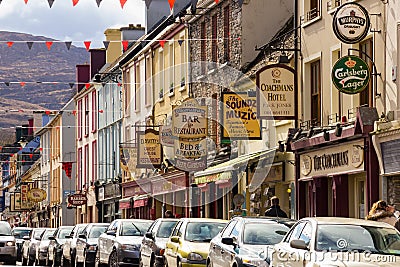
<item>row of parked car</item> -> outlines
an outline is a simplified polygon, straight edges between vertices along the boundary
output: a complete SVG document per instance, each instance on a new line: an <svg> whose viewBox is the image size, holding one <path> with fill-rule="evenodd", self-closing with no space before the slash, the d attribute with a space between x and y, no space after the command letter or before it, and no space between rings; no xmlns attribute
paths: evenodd
<svg viewBox="0 0 400 267"><path fill-rule="evenodd" d="M13 233L17 239L18 253L24 266L29 264L60 266L119 266L124 265L145 267L184 266L230 267L281 266L283 262L287 266L375 266L396 266L400 260L400 233L393 227L385 223L346 218L305 218L298 221L280 218L262 217L244 217L238 216L229 221L215 219L193 218L161 218L154 221L135 219L117 219L110 224L100 223L79 224L75 226L62 226L56 229L46 228L14 228ZM343 253L363 253L364 257L344 258ZM384 260L384 265L379 265L379 260ZM0 242L0 256L3 249Z"/></svg>

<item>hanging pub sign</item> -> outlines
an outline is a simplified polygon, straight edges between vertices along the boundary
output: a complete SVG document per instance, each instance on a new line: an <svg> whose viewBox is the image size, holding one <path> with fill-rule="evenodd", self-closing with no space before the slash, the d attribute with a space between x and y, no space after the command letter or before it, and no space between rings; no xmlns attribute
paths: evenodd
<svg viewBox="0 0 400 267"><path fill-rule="evenodd" d="M274 64L261 68L256 74L257 96L257 113L259 118L264 119L281 119L283 120L296 119L296 81L294 69L283 64Z"/></svg>
<svg viewBox="0 0 400 267"><path fill-rule="evenodd" d="M235 140L261 140L261 122L257 115L257 102L256 95L245 93L247 92L222 92L222 112L221 116L222 120L222 139Z"/></svg>
<svg viewBox="0 0 400 267"><path fill-rule="evenodd" d="M135 175L137 160L137 149L136 144L122 144L120 148L120 158L121 168L125 171L128 176L127 179L134 179Z"/></svg>
<svg viewBox="0 0 400 267"><path fill-rule="evenodd" d="M362 59L356 56L352 55L348 55L339 59L334 65L332 69L331 75L333 83L336 88L343 93L348 94L354 94L362 92L367 86L369 82L370 78L370 72L368 64Z"/></svg>
<svg viewBox="0 0 400 267"><path fill-rule="evenodd" d="M33 188L28 191L28 199L33 202L35 202L37 203L42 201L46 199L47 198L47 194L45 190L38 188Z"/></svg>
<svg viewBox="0 0 400 267"><path fill-rule="evenodd" d="M19 187L21 187L21 209L23 210L27 210L32 208L33 207L33 203L32 202L28 200L28 197L29 185L25 184L23 184Z"/></svg>
<svg viewBox="0 0 400 267"><path fill-rule="evenodd" d="M352 44L357 43L364 39L368 33L370 26L370 22L369 15L367 11L364 7L359 4L354 2L344 4L337 9L333 18L333 29L336 36L339 40L343 42L348 44Z"/></svg>
<svg viewBox="0 0 400 267"><path fill-rule="evenodd" d="M19 192L15 192L14 195L14 207L16 211L21 210L21 193Z"/></svg>
<svg viewBox="0 0 400 267"><path fill-rule="evenodd" d="M174 149L175 156L175 167L181 170L190 172L191 171L197 171L205 169L207 166L207 151L206 146L207 140L202 138L198 139L175 139L175 151Z"/></svg>
<svg viewBox="0 0 400 267"><path fill-rule="evenodd" d="M160 141L159 132L153 129L146 129L145 131L141 131L137 133L138 146L137 167L140 168L160 168L162 161L162 147Z"/></svg>
<svg viewBox="0 0 400 267"><path fill-rule="evenodd" d="M172 122L172 135L177 138L205 138L207 134L207 106L199 103L198 99L187 99L180 105L175 106L173 109Z"/></svg>
<svg viewBox="0 0 400 267"><path fill-rule="evenodd" d="M174 145L174 140L172 132L172 125L170 124L168 125L161 125L159 126L160 134L160 142L162 146L166 146L173 147Z"/></svg>
<svg viewBox="0 0 400 267"><path fill-rule="evenodd" d="M86 204L87 202L87 198L85 194L83 194L75 193L77 194L69 195L67 199L68 204L72 205L73 206L81 206Z"/></svg>

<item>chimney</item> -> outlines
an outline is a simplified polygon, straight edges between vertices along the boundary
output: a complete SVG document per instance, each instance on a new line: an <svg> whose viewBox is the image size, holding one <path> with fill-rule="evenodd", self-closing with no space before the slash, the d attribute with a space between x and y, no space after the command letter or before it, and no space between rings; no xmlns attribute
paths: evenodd
<svg viewBox="0 0 400 267"><path fill-rule="evenodd" d="M104 65L106 60L106 53L105 49L101 48L102 49L90 49L90 79L92 79L93 78L95 74L97 74Z"/></svg>
<svg viewBox="0 0 400 267"><path fill-rule="evenodd" d="M90 80L90 65L88 64L83 64L79 65L76 65L76 76L77 88L77 92L79 92L84 88L86 83L88 83Z"/></svg>
<svg viewBox="0 0 400 267"><path fill-rule="evenodd" d="M33 136L34 119L35 118L29 118L31 119L28 119L29 128L28 129L28 136Z"/></svg>
<svg viewBox="0 0 400 267"><path fill-rule="evenodd" d="M121 36L121 31L118 29L106 29L104 33L106 38L107 39L105 40L110 42L106 52L106 63L111 63L115 61L121 54L122 49Z"/></svg>
<svg viewBox="0 0 400 267"><path fill-rule="evenodd" d="M130 23L128 27L122 27L120 28L121 34L121 39L124 40L130 41L128 45L128 47L133 43L134 43L145 34L145 28L140 24L135 25L131 24Z"/></svg>

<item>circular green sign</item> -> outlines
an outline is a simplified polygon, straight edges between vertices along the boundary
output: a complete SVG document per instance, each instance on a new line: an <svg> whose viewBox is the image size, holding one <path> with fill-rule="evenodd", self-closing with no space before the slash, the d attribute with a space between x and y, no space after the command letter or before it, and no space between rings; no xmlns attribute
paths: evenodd
<svg viewBox="0 0 400 267"><path fill-rule="evenodd" d="M362 59L356 56L352 55L348 55L341 58L335 63L332 69L331 77L334 84L337 89L342 92L348 94L354 94L359 93L364 90L367 86L369 82L370 78L370 72L368 64Z"/></svg>

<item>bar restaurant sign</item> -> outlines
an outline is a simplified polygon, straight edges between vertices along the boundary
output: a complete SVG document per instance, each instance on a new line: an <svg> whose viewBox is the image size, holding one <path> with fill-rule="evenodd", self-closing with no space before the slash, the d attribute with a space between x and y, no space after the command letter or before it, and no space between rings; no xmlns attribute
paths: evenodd
<svg viewBox="0 0 400 267"><path fill-rule="evenodd" d="M353 44L357 43L361 41L365 38L368 33L370 26L370 22L369 15L367 11L364 7L357 3L353 2L349 2L342 5L337 9L333 18L333 29L336 36L339 40L345 43L349 44Z"/></svg>
<svg viewBox="0 0 400 267"><path fill-rule="evenodd" d="M341 145L300 155L300 166L301 178L317 176L331 176L342 173L355 172L364 170L363 145L363 141L357 141L345 145Z"/></svg>
<svg viewBox="0 0 400 267"><path fill-rule="evenodd" d="M257 115L257 100L255 94L254 96L245 92L222 92L222 139L235 140L261 140L261 122Z"/></svg>
<svg viewBox="0 0 400 267"><path fill-rule="evenodd" d="M162 161L162 147L160 143L159 132L153 129L147 129L144 131L137 132L138 147L137 168L160 168Z"/></svg>
<svg viewBox="0 0 400 267"><path fill-rule="evenodd" d="M258 117L264 119L296 119L296 81L294 69L283 64L272 64L260 69L256 74L257 96L257 109Z"/></svg>
<svg viewBox="0 0 400 267"><path fill-rule="evenodd" d="M352 55L348 55L339 59L333 66L331 75L334 86L341 92L347 94L356 94L361 92L367 87L370 80L370 72L368 64L364 60L357 56Z"/></svg>

